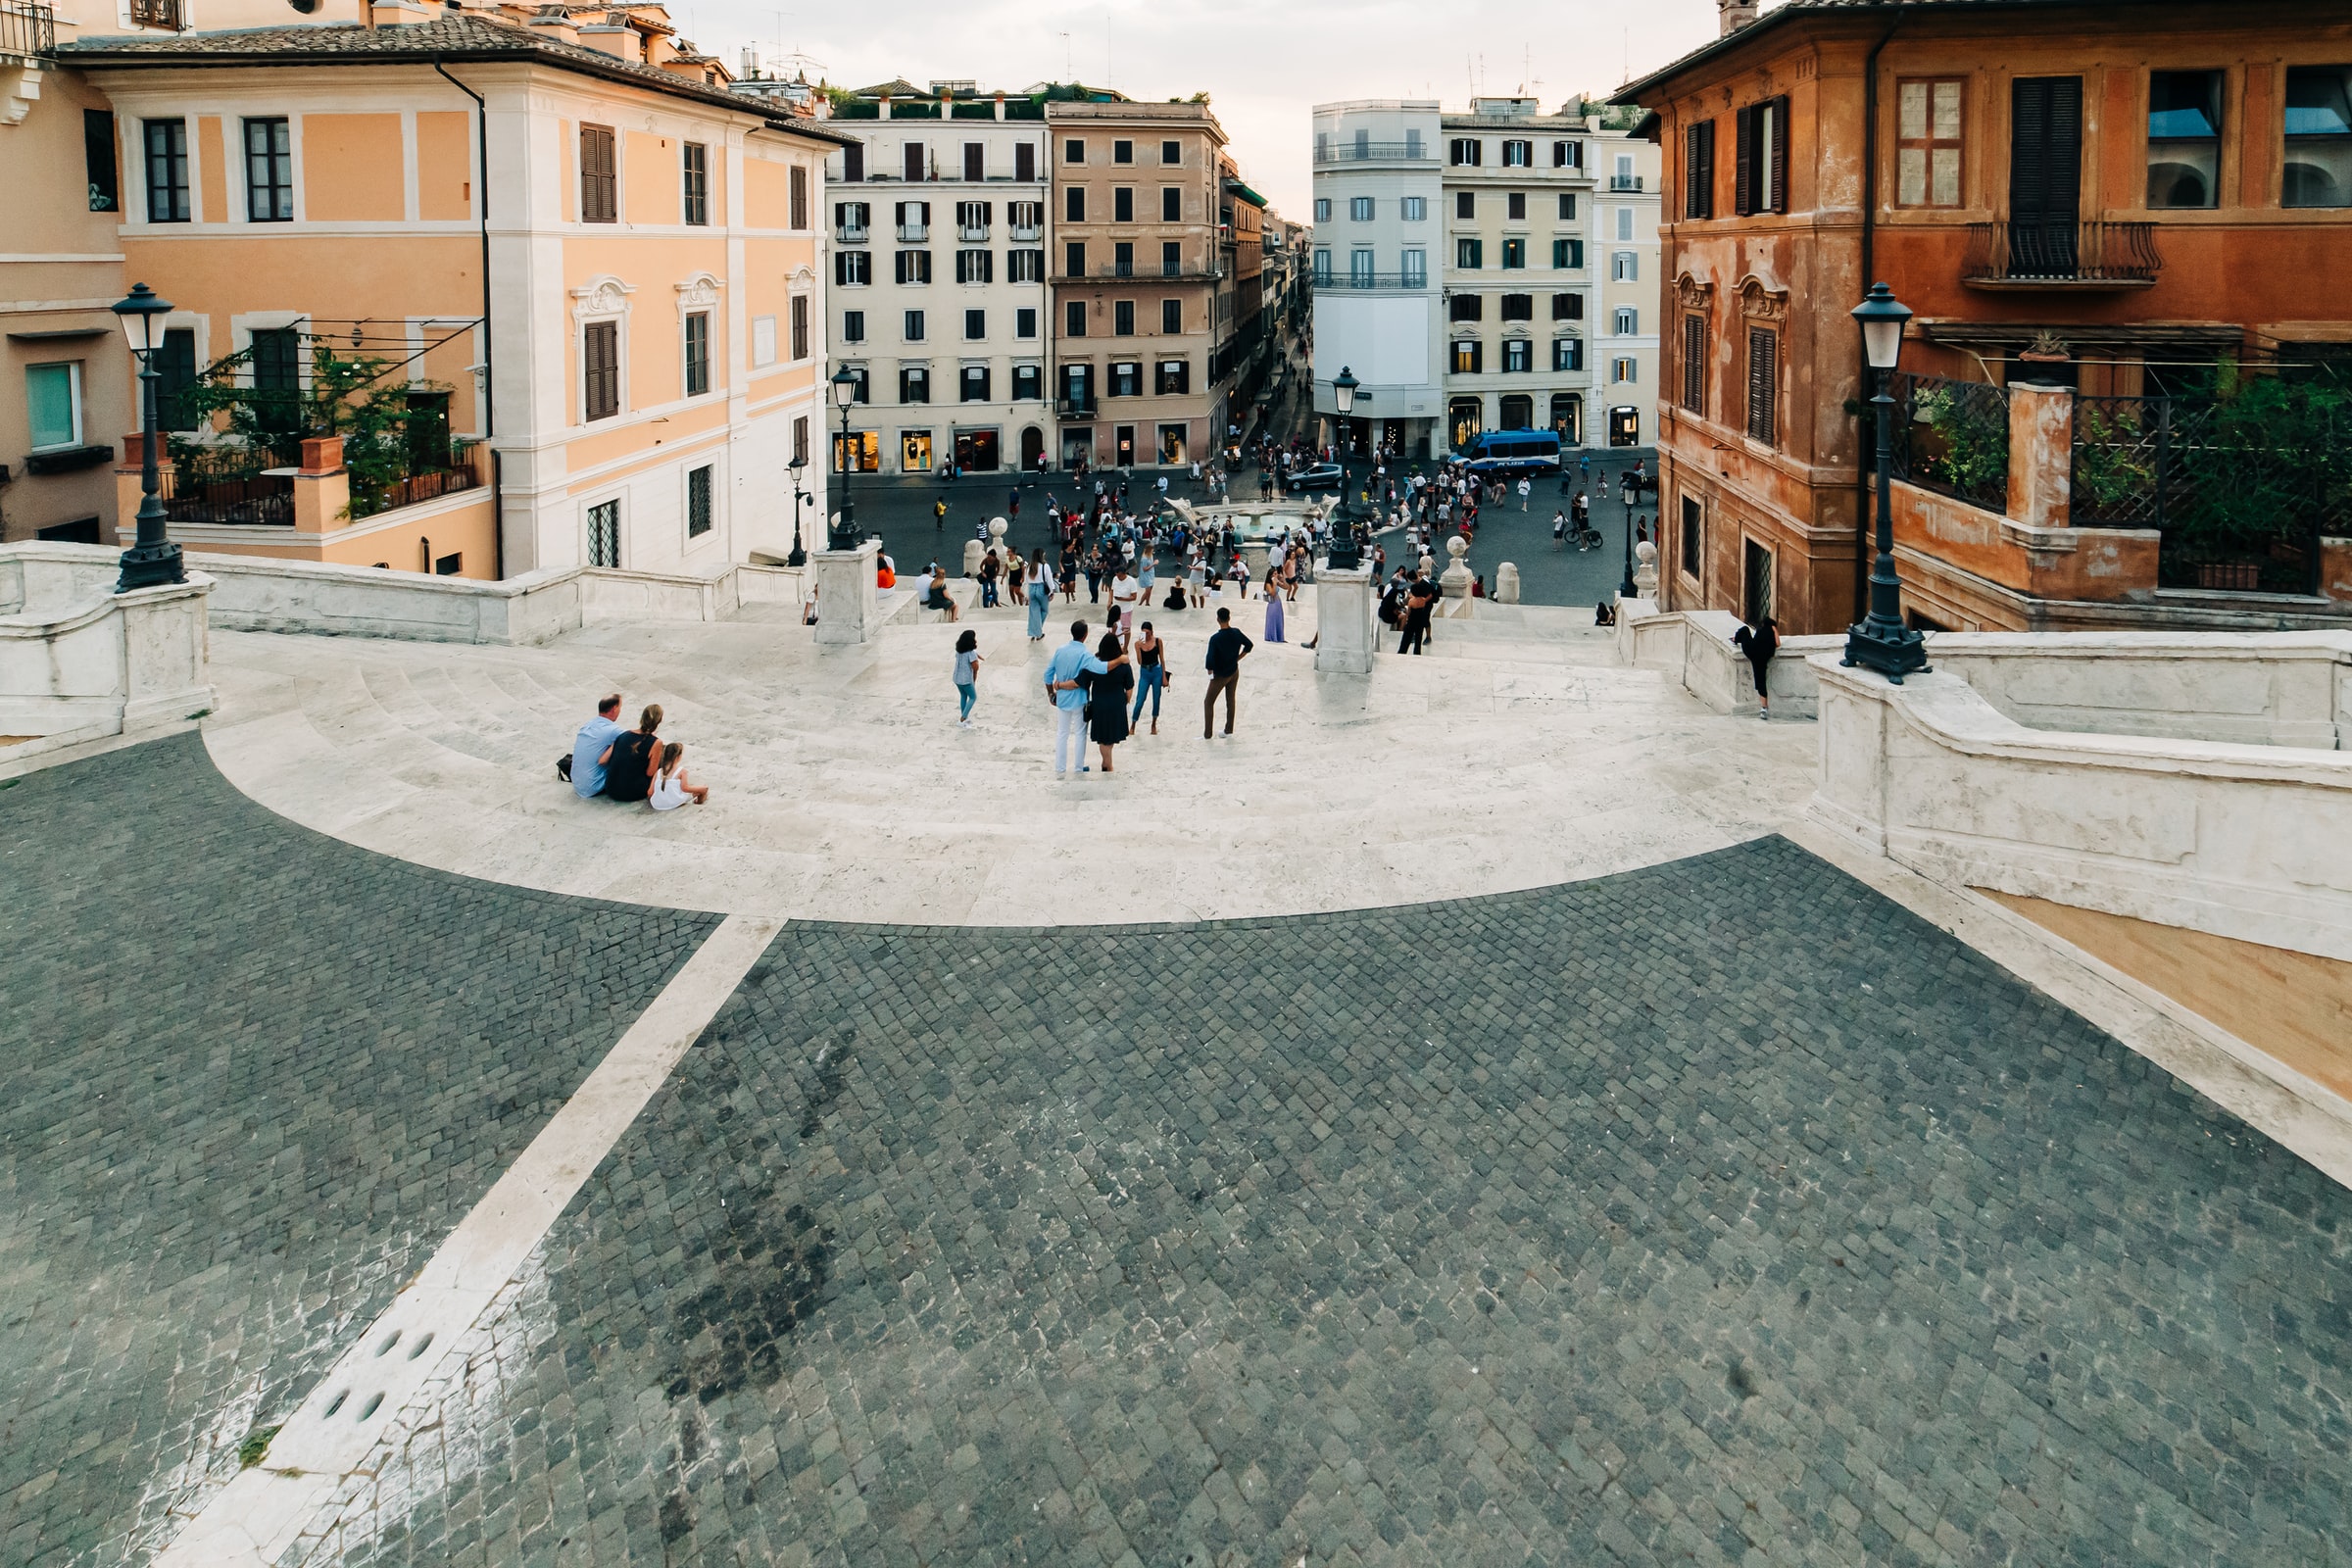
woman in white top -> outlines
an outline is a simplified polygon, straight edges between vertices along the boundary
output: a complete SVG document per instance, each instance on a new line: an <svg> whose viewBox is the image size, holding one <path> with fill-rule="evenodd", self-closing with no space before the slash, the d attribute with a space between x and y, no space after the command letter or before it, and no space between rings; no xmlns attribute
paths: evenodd
<svg viewBox="0 0 2352 1568"><path fill-rule="evenodd" d="M690 801L698 805L706 803L710 793L709 787L692 785L681 764L683 743L669 742L662 749L660 768L648 796L648 804L653 810L662 811L674 809Z"/></svg>
<svg viewBox="0 0 2352 1568"><path fill-rule="evenodd" d="M1141 594L1140 584L1127 565L1122 563L1110 586L1110 598L1119 620L1118 629L1123 645L1131 634L1135 609Z"/></svg>

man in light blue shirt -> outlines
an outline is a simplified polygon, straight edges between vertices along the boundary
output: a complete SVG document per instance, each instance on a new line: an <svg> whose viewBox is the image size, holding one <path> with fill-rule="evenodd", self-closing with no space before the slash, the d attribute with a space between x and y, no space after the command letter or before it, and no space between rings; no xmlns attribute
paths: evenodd
<svg viewBox="0 0 2352 1568"><path fill-rule="evenodd" d="M1054 771L1056 778L1066 775L1066 760L1075 760L1081 773L1092 771L1085 761L1086 728L1086 693L1077 680L1081 672L1105 673L1109 666L1092 655L1086 646L1087 623L1078 620L1071 625L1071 640L1054 653L1043 676L1045 693L1056 710Z"/></svg>
<svg viewBox="0 0 2352 1568"><path fill-rule="evenodd" d="M607 776L606 761L613 741L626 732L616 719L623 702L620 694L613 694L599 702L597 716L582 726L576 736L567 776L575 792L583 799L592 799L604 791Z"/></svg>

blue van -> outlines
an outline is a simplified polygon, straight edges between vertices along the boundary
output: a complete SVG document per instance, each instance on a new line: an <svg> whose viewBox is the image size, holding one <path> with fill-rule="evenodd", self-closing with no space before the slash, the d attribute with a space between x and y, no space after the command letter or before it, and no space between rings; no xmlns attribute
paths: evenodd
<svg viewBox="0 0 2352 1568"><path fill-rule="evenodd" d="M1540 430L1481 431L1456 453L1472 472L1500 477L1515 477L1521 474L1556 473L1560 466L1560 439L1555 432Z"/></svg>

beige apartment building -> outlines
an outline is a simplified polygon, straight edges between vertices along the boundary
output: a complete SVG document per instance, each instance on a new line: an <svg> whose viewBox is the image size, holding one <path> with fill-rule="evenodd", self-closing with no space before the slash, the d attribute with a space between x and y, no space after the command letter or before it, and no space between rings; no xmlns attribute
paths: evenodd
<svg viewBox="0 0 2352 1568"><path fill-rule="evenodd" d="M1053 161L1049 262L1053 286L1052 384L1059 465L1178 465L1210 459L1218 448L1228 416L1217 347L1236 330L1221 232L1225 133L1204 103L1052 102L1046 107Z"/></svg>

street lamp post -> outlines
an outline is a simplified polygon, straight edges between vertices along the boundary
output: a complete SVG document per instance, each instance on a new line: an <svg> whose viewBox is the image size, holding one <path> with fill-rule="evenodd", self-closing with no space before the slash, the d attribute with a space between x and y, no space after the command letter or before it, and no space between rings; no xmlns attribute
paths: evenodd
<svg viewBox="0 0 2352 1568"><path fill-rule="evenodd" d="M1873 403L1877 413L1876 501L1876 553L1870 579L1868 615L1851 628L1841 664L1873 669L1898 685L1906 674L1928 669L1924 638L1903 621L1893 549L1890 480L1891 447L1891 375L1898 362L1903 329L1913 313L1894 298L1887 283L1873 283L1865 301L1850 314L1862 324L1867 362L1878 377L1878 391Z"/></svg>
<svg viewBox="0 0 2352 1568"><path fill-rule="evenodd" d="M113 306L140 369L142 420L142 501L136 516L136 542L122 554L117 593L186 581L180 547L168 537L166 513L160 498L158 384L161 372L155 368L154 320L173 308L142 282L136 285L129 296Z"/></svg>
<svg viewBox="0 0 2352 1568"><path fill-rule="evenodd" d="M1333 383L1335 406L1341 423L1339 443L1342 474L1339 503L1334 515L1335 526L1328 556L1328 567L1335 571L1353 571L1361 565L1361 560L1353 514L1354 505L1346 459L1348 448L1347 421L1351 415L1359 382L1345 365Z"/></svg>
<svg viewBox="0 0 2352 1568"><path fill-rule="evenodd" d="M804 455L790 461L788 466L794 497L794 545L787 559L787 566L798 569L806 565L808 557L803 540L802 513L808 495L802 486L808 461Z"/></svg>
<svg viewBox="0 0 2352 1568"><path fill-rule="evenodd" d="M835 551L854 551L858 545L850 476L852 460L849 425L851 408L856 399L860 379L845 367L830 379L833 400L840 414L841 427L837 463L841 477L841 502L829 525L828 548Z"/></svg>

